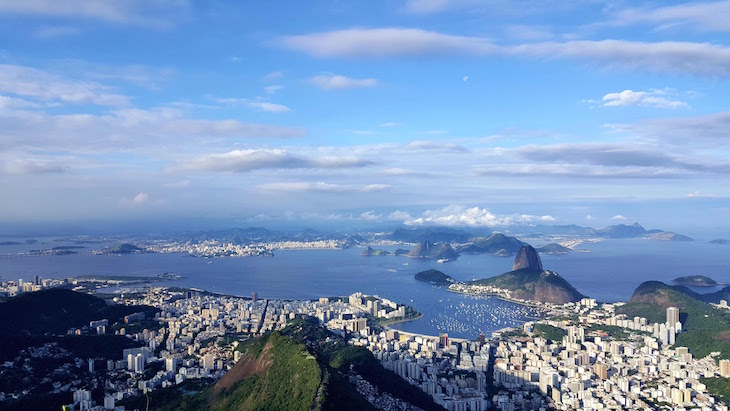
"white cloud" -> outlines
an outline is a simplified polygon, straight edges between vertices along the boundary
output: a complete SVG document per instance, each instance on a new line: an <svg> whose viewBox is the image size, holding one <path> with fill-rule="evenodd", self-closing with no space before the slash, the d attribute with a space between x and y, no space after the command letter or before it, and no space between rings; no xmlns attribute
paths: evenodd
<svg viewBox="0 0 730 411"><path fill-rule="evenodd" d="M463 82L467 82L469 80L469 76L465 76L462 78Z"/></svg>
<svg viewBox="0 0 730 411"><path fill-rule="evenodd" d="M635 105L659 108L689 108L690 106L685 102L668 98L666 96L666 91L662 90L640 91L633 91L628 89L621 92L609 93L604 96L601 101L603 106L633 106Z"/></svg>
<svg viewBox="0 0 730 411"><path fill-rule="evenodd" d="M399 28L384 28L364 29L357 28L278 38L278 42L285 47L317 57L346 57L371 58L464 55L489 56L499 55L538 58L565 58L576 59L598 64L602 67L666 73L674 73L713 76L730 75L730 47L707 43L665 41L661 42L643 42L611 39L556 42L539 42L510 45L497 45L481 37L458 36L417 29Z"/></svg>
<svg viewBox="0 0 730 411"><path fill-rule="evenodd" d="M716 196L712 194L702 193L704 192L699 191L695 191L687 194L686 195L687 198L715 198Z"/></svg>
<svg viewBox="0 0 730 411"><path fill-rule="evenodd" d="M629 220L628 218L622 215L616 215L612 217L611 216L611 220L618 221L622 221Z"/></svg>
<svg viewBox="0 0 730 411"><path fill-rule="evenodd" d="M370 184L363 187L362 186L362 191L368 192L387 191L391 189L392 187L391 185L383 184Z"/></svg>
<svg viewBox="0 0 730 411"><path fill-rule="evenodd" d="M0 93L4 93L31 98L47 102L51 101L78 104L91 104L105 106L123 106L129 104L129 97L114 93L110 87L95 82L74 80L41 70L23 66L0 64Z"/></svg>
<svg viewBox="0 0 730 411"><path fill-rule="evenodd" d="M451 226L486 227L506 226L522 224L544 223L557 221L557 219L549 215L538 216L525 214L517 215L496 215L483 208L475 207L467 208L452 205L439 210L427 210L419 217L404 221L405 225L428 225Z"/></svg>
<svg viewBox="0 0 730 411"><path fill-rule="evenodd" d="M269 81L271 81L279 79L283 77L284 73L281 71L273 71L264 76L264 80Z"/></svg>
<svg viewBox="0 0 730 411"><path fill-rule="evenodd" d="M146 203L149 201L149 196L147 193L141 192L139 193L133 197L132 201L134 204L138 204L138 205Z"/></svg>
<svg viewBox="0 0 730 411"><path fill-rule="evenodd" d="M274 94L279 91L285 88L285 86L281 85L272 85L264 87L265 92L268 94Z"/></svg>
<svg viewBox="0 0 730 411"><path fill-rule="evenodd" d="M398 210L391 212L387 217L388 220L395 221L408 221L413 219L413 218L410 213L404 211Z"/></svg>
<svg viewBox="0 0 730 411"><path fill-rule="evenodd" d="M376 214L371 210L372 211L367 211L361 214L359 217L361 220L370 221L378 221L382 218L382 214Z"/></svg>
<svg viewBox="0 0 730 411"><path fill-rule="evenodd" d="M282 149L254 150L236 150L221 154L212 154L196 158L186 164L180 164L181 169L221 172L245 172L263 169L337 169L367 166L373 164L370 161L352 156L324 156L316 158L307 158L291 154Z"/></svg>
<svg viewBox="0 0 730 411"><path fill-rule="evenodd" d="M374 87L378 85L378 81L372 78L362 79L356 79L338 75L321 75L315 76L310 79L310 83L319 87L325 90L333 90L357 88L361 88Z"/></svg>
<svg viewBox="0 0 730 411"><path fill-rule="evenodd" d="M112 23L160 27L169 26L171 18L183 15L189 11L190 7L189 0L129 0L123 1L89 0L80 1L72 0L0 0L0 14L11 15L22 15L53 18L61 18L77 20L82 19L98 20Z"/></svg>
<svg viewBox="0 0 730 411"><path fill-rule="evenodd" d="M593 218L591 215L590 215L586 215L585 219L589 221L594 219Z"/></svg>
<svg viewBox="0 0 730 411"><path fill-rule="evenodd" d="M397 127L402 125L401 123L395 122L388 122L380 124L380 127Z"/></svg>
<svg viewBox="0 0 730 411"><path fill-rule="evenodd" d="M263 111L276 113L287 112L291 110L288 107L280 104L276 104L267 102L257 101L250 101L245 103L250 107Z"/></svg>

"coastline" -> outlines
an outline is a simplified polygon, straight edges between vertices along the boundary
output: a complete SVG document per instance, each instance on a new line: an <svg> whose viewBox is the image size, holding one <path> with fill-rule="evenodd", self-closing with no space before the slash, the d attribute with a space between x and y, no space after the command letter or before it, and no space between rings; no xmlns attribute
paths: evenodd
<svg viewBox="0 0 730 411"><path fill-rule="evenodd" d="M415 317L409 318L405 318L389 322L385 325L381 325L386 329L390 329L388 328L392 325L409 322L419 320L423 318L424 314L423 313L419 313L419 315Z"/></svg>
<svg viewBox="0 0 730 411"><path fill-rule="evenodd" d="M481 296L494 297L502 301L508 302L529 307L542 309L547 310L548 308L538 304L539 303L532 303L528 301L520 300L516 300L505 297L501 294L497 293L475 293L465 292L449 289L451 288L446 287L446 291L458 294L476 296Z"/></svg>

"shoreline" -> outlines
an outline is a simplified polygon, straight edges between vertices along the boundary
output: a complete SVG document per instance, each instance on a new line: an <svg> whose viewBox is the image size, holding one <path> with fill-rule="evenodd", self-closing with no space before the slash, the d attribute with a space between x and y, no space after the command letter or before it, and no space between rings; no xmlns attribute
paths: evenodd
<svg viewBox="0 0 730 411"><path fill-rule="evenodd" d="M411 318L405 318L398 320L396 320L385 325L381 325L386 329L390 329L388 328L392 325L409 322L419 320L423 318L424 314L423 313L419 313L419 315L415 317Z"/></svg>
<svg viewBox="0 0 730 411"><path fill-rule="evenodd" d="M453 293L465 295L475 296L479 296L494 297L502 301L508 302L529 307L542 309L547 311L549 308L543 306L536 303L532 303L527 301L521 300L516 300L505 297L498 293L474 293L452 290L447 287L446 290Z"/></svg>

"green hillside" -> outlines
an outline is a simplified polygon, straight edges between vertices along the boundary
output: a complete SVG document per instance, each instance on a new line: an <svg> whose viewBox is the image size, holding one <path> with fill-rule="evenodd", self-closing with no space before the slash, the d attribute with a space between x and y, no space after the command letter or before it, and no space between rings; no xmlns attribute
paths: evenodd
<svg viewBox="0 0 730 411"><path fill-rule="evenodd" d="M292 321L286 328L246 342L237 348L244 354L233 368L213 386L198 388L196 395L185 395L186 389L172 388L154 391L150 396L150 409L166 411L178 410L187 411L211 410L216 411L277 410L355 410L374 410L373 406L348 382L348 375L357 374L382 392L387 392L424 410L442 410L430 397L395 374L384 369L366 348L348 346L344 339L334 335L318 324L316 319L309 317L301 317ZM124 401L126 408L144 407L146 399L142 396Z"/></svg>
<svg viewBox="0 0 730 411"><path fill-rule="evenodd" d="M730 358L730 313L716 309L699 299L703 296L693 292L685 287L679 286L670 286L658 281L650 281L641 284L635 291L628 303L618 308L616 312L625 314L630 318L636 316L647 318L651 322L658 322L663 323L666 319L666 308L672 306L678 307L683 328L683 332L677 335L675 346L686 346L695 357L703 357L714 351L721 351L721 358Z"/></svg>
<svg viewBox="0 0 730 411"><path fill-rule="evenodd" d="M126 315L142 311L146 312L151 317L157 310L152 307L109 305L103 300L94 296L65 289L54 288L20 295L0 304L0 335L20 335L65 334L69 328L87 326L90 321L107 318L111 324L121 319Z"/></svg>

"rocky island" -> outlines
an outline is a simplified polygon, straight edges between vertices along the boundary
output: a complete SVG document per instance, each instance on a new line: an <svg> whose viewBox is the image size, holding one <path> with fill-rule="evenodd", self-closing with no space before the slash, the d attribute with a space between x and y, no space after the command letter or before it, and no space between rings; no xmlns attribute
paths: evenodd
<svg viewBox="0 0 730 411"><path fill-rule="evenodd" d="M718 244L725 245L730 244L730 240L724 239L717 239L709 241L709 243L714 244Z"/></svg>
<svg viewBox="0 0 730 411"><path fill-rule="evenodd" d="M364 256L386 256L391 254L387 251L382 249L373 249L373 248L369 246L359 255Z"/></svg>
<svg viewBox="0 0 730 411"><path fill-rule="evenodd" d="M440 271L433 269L428 270L417 273L414 277L416 280L426 282L437 285L449 285L455 283L454 279Z"/></svg>
<svg viewBox="0 0 730 411"><path fill-rule="evenodd" d="M406 256L410 258L435 259L445 261L456 260L460 255L447 243L432 243L429 241L424 241L413 248Z"/></svg>
<svg viewBox="0 0 730 411"><path fill-rule="evenodd" d="M707 287L714 287L722 284L718 283L711 278L705 276L699 275L693 275L691 276L685 276L676 278L672 281L677 284L686 286Z"/></svg>
<svg viewBox="0 0 730 411"><path fill-rule="evenodd" d="M536 252L551 255L564 255L572 253L572 249L561 245L557 243L550 243L535 250L538 251Z"/></svg>
<svg viewBox="0 0 730 411"><path fill-rule="evenodd" d="M134 254L139 254L151 252L144 248L136 246L132 244L126 243L121 243L111 247L107 248L94 252L94 254L101 255L111 255Z"/></svg>

